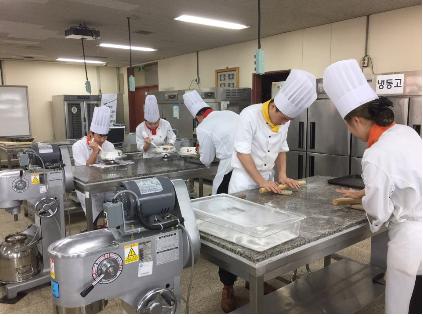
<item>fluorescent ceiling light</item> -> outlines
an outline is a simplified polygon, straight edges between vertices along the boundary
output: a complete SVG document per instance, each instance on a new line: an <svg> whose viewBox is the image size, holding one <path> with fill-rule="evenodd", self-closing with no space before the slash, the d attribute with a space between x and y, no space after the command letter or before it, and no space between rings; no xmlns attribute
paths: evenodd
<svg viewBox="0 0 423 317"><path fill-rule="evenodd" d="M68 62L83 63L84 63L84 61L83 59L64 58L57 58L56 61ZM89 64L106 64L106 63L101 61L95 60L85 60L86 63Z"/></svg>
<svg viewBox="0 0 423 317"><path fill-rule="evenodd" d="M100 43L99 47L113 48L129 50L130 48L130 46L128 45L123 45L108 43ZM153 51L157 51L157 50L152 48L146 47L135 46L131 46L131 49L131 50L136 51L146 51L150 52Z"/></svg>
<svg viewBox="0 0 423 317"><path fill-rule="evenodd" d="M238 30L248 28L249 26L244 25L236 23L219 20L211 19L207 18L188 15L182 15L180 16L175 18L175 20L180 21L210 26L224 28L229 29L233 29Z"/></svg>

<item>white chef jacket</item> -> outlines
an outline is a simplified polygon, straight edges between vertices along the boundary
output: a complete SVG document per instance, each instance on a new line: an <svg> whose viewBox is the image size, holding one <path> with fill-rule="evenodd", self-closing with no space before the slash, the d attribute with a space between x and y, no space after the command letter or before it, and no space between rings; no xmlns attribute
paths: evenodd
<svg viewBox="0 0 423 317"><path fill-rule="evenodd" d="M232 166L234 169L229 187L229 193L255 188L259 187L245 170L237 156L237 152L245 154L251 154L257 169L267 181L273 179L273 170L277 156L281 152L285 152L290 151L287 142L287 135L290 122L281 125L278 132L273 132L264 119L262 112L262 108L263 104L255 104L246 108L241 112L234 144L234 152L232 158Z"/></svg>
<svg viewBox="0 0 423 317"><path fill-rule="evenodd" d="M92 150L87 143L87 137L85 136L79 140L72 145L72 152L75 164L75 166L85 166L87 161L90 156L92 152ZM114 145L110 142L106 140L101 147L102 147L103 151L112 151L115 149ZM97 157L97 161L95 162L98 162L100 157L100 153Z"/></svg>
<svg viewBox="0 0 423 317"><path fill-rule="evenodd" d="M85 136L79 140L72 145L72 152L75 166L85 166L88 159L92 152L92 149L88 146L87 141L87 137ZM105 199L105 195L101 193L97 193L92 195L93 207L92 205L93 213L93 220L95 220L100 212L103 208L103 203ZM76 191L77 196L84 211L86 214L85 196L83 192ZM115 149L113 144L106 140L102 146L103 151L112 151ZM96 162L98 162L100 157L100 153L98 154Z"/></svg>
<svg viewBox="0 0 423 317"><path fill-rule="evenodd" d="M200 160L204 165L209 166L216 156L220 160L216 176L213 181L213 185L212 194L216 194L218 188L222 181L224 176L232 170L231 161L234 148L234 139L238 123L239 115L231 111L213 111L197 126L196 131L199 146Z"/></svg>
<svg viewBox="0 0 423 317"><path fill-rule="evenodd" d="M153 135L151 131L145 124L145 121L139 124L136 129L136 138L137 146L138 150L143 151L143 157L146 158L161 157L161 153L155 153L153 144L150 146L147 152L144 152L143 150L144 142L143 132L146 132L149 138L151 138L153 143L158 146L168 144L174 145L176 139L176 135L172 130L170 123L166 120L160 119L158 127L156 131L156 135Z"/></svg>
<svg viewBox="0 0 423 317"><path fill-rule="evenodd" d="M416 274L421 274L422 252L422 172L421 168L422 160L422 140L414 130L407 126L396 124L381 135L378 141L365 151L362 160L362 175L365 186L365 195L361 201L368 216L371 230L375 232L379 230L383 224L387 224L389 237L388 248L386 282L385 307L386 313L408 313L409 303L412 293Z"/></svg>

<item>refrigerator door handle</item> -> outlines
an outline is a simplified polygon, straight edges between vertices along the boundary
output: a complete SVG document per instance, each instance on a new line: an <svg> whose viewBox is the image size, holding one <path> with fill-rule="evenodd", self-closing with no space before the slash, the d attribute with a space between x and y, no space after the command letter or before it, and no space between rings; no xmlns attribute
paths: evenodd
<svg viewBox="0 0 423 317"><path fill-rule="evenodd" d="M303 149L304 147L304 122L301 122L300 120L299 125L299 131L298 144L298 148Z"/></svg>
<svg viewBox="0 0 423 317"><path fill-rule="evenodd" d="M309 177L315 176L314 175L315 170L314 172L315 159L314 156L309 156Z"/></svg>
<svg viewBox="0 0 423 317"><path fill-rule="evenodd" d="M316 123L314 122L310 122L310 149L315 149L315 131Z"/></svg>
<svg viewBox="0 0 423 317"><path fill-rule="evenodd" d="M299 154L297 158L298 162L298 179L302 179L303 177L303 162L304 156L301 154Z"/></svg>

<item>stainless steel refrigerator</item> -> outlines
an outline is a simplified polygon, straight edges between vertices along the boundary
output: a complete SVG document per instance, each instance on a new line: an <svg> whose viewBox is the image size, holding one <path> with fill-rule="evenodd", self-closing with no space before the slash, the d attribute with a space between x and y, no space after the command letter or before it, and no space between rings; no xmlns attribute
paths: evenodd
<svg viewBox="0 0 423 317"><path fill-rule="evenodd" d="M410 97L409 116L408 121L408 125L414 129L421 137L422 135L421 127L422 123L422 97L420 96L412 96L414 97Z"/></svg>
<svg viewBox="0 0 423 317"><path fill-rule="evenodd" d="M54 138L55 140L78 139L85 135L89 129L95 107L100 105L101 97L100 95L59 95L57 96L53 96L52 101L53 124Z"/></svg>
<svg viewBox="0 0 423 317"><path fill-rule="evenodd" d="M177 90L173 91L160 91L152 93L156 96L158 101L161 117L169 121L178 138L186 138L191 139L194 137L196 124L192 116L184 104L183 99L183 94L187 91L183 90ZM245 107L250 105L251 97L251 88L232 88L218 89L210 88L199 91L198 89L199 94L209 107L215 110L230 110L238 113ZM224 104L226 108L222 109L222 104Z"/></svg>
<svg viewBox="0 0 423 317"><path fill-rule="evenodd" d="M184 105L182 97L184 91L177 90L175 91L159 91L151 93L156 96L158 103L161 117L169 122L177 137L180 138L192 138L193 130L193 119L189 111Z"/></svg>
<svg viewBox="0 0 423 317"><path fill-rule="evenodd" d="M307 149L306 145L307 125L307 110L298 117L291 121L290 126L288 130L288 145L290 150L287 154L287 176L293 178L297 179L302 178L306 176Z"/></svg>
<svg viewBox="0 0 423 317"><path fill-rule="evenodd" d="M348 174L349 162L349 138L347 129L343 120L338 113L332 102L328 98L323 98L315 101L314 105L309 108L308 113L307 167L307 176L315 176L315 175L336 177Z"/></svg>
<svg viewBox="0 0 423 317"><path fill-rule="evenodd" d="M349 168L349 136L345 124L333 104L324 93L321 84L321 80L318 80L318 99L305 111L298 117L291 121L288 133L288 143L290 150L287 154L287 176L294 178L300 178L318 175L336 177L348 174Z"/></svg>
<svg viewBox="0 0 423 317"><path fill-rule="evenodd" d="M161 117L169 122L177 137L178 138L185 138L192 139L194 131L195 125L194 119L184 104L183 99L184 90L177 90L173 91L158 91L151 94L156 96L158 103ZM220 110L220 105L216 98L216 93L214 89L199 92L204 101L212 108L216 110Z"/></svg>

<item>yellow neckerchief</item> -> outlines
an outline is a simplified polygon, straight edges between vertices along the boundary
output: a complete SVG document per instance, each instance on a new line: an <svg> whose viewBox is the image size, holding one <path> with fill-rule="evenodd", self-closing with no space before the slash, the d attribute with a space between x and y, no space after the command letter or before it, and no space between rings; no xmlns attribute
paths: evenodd
<svg viewBox="0 0 423 317"><path fill-rule="evenodd" d="M279 130L280 126L278 125L273 124L270 118L269 111L270 100L268 101L263 103L261 111L264 118L264 119L272 131L276 133L280 131Z"/></svg>

